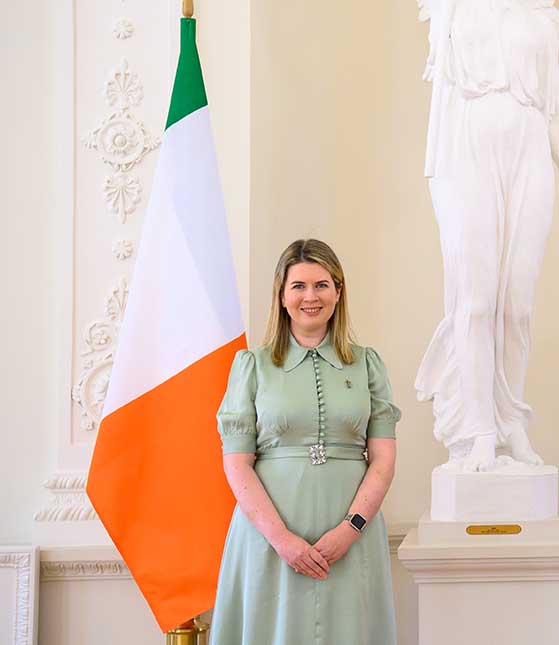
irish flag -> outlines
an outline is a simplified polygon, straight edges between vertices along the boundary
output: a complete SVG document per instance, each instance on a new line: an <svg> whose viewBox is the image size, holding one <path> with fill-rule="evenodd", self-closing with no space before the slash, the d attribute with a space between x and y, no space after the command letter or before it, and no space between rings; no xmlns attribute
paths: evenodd
<svg viewBox="0 0 559 645"><path fill-rule="evenodd" d="M222 471L220 443L215 416L223 395L234 354L246 344L213 142L206 96L195 39L195 19L181 19L181 50L167 121L125 315L86 488L90 500L150 606L161 629L165 632L213 606L221 553L234 501Z"/></svg>

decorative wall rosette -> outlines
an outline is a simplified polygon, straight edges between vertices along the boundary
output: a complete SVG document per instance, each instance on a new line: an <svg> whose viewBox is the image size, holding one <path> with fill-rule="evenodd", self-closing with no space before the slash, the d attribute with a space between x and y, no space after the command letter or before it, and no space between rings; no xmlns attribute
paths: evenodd
<svg viewBox="0 0 559 645"><path fill-rule="evenodd" d="M152 135L143 123L132 113L132 107L139 105L143 98L143 88L137 74L129 69L128 62L124 57L120 63L110 74L105 83L103 94L108 105L117 109L104 118L96 128L83 137L83 142L87 148L96 151L101 161L116 172L106 178L103 187L108 209L115 214L121 223L125 223L127 215L133 212L140 200L141 186L138 177L129 174L130 170L142 161L145 155L160 145L160 139Z"/></svg>

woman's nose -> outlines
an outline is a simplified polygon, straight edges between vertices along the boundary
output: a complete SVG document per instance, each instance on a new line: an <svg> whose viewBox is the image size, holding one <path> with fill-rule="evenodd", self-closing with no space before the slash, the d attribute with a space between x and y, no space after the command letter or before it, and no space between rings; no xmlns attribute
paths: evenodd
<svg viewBox="0 0 559 645"><path fill-rule="evenodd" d="M311 287L305 291L304 299L307 301L313 301L317 299L317 296L315 290Z"/></svg>

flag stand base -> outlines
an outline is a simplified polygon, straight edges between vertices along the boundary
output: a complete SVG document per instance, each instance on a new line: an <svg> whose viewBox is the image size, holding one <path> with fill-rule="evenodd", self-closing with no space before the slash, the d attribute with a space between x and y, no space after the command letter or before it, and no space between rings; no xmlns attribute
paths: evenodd
<svg viewBox="0 0 559 645"><path fill-rule="evenodd" d="M166 633L166 645L207 645L208 641L208 634L210 626L206 623L202 622L198 616L192 620L186 622Z"/></svg>

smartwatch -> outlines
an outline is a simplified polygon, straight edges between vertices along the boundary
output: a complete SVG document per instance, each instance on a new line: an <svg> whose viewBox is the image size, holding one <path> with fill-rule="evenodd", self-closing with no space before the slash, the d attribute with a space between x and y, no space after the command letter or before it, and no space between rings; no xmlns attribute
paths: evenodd
<svg viewBox="0 0 559 645"><path fill-rule="evenodd" d="M357 513L352 514L348 513L344 519L347 520L354 529L359 532L363 531L368 521L361 515Z"/></svg>

